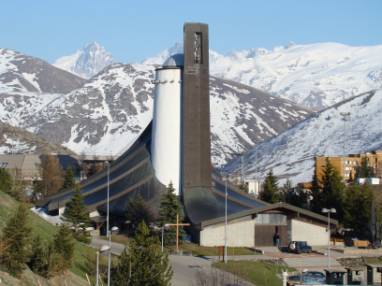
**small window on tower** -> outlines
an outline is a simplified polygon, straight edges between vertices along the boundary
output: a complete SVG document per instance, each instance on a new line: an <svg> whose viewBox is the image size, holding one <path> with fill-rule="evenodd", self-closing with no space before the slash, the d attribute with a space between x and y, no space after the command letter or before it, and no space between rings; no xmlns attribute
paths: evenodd
<svg viewBox="0 0 382 286"><path fill-rule="evenodd" d="M203 61L202 56L202 33L198 32L195 32L194 35L194 42L193 49L194 63L197 64L202 64Z"/></svg>

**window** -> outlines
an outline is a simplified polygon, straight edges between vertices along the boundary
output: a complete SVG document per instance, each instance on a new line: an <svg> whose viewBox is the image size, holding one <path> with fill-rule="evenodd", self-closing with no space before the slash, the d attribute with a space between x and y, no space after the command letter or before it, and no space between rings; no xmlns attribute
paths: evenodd
<svg viewBox="0 0 382 286"><path fill-rule="evenodd" d="M198 32L197 32L193 34L195 35L194 36L193 50L194 62L196 64L201 64L203 63L202 52L202 33Z"/></svg>

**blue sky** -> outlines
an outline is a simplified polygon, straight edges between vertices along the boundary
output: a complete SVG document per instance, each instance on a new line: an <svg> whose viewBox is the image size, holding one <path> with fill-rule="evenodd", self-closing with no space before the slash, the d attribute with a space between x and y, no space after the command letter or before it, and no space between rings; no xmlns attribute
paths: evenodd
<svg viewBox="0 0 382 286"><path fill-rule="evenodd" d="M2 1L0 15L0 47L13 49L51 61L60 56L69 54L91 41L99 41L117 60L125 62L135 62L154 55L177 42L182 41L182 24L187 21L208 23L210 28L210 45L212 49L223 53L244 48L259 47L271 48L278 45L284 45L291 41L296 43L339 42L351 45L369 45L382 44L382 0L223 0L111 0L107 1L93 0L14 0L10 1Z"/></svg>

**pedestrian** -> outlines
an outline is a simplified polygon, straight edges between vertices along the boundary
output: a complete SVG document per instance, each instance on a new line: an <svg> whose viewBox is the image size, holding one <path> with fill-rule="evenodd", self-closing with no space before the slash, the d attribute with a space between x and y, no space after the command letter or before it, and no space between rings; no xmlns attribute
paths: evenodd
<svg viewBox="0 0 382 286"><path fill-rule="evenodd" d="M276 245L279 249L280 245L280 237L278 233L276 233L275 238L276 241Z"/></svg>

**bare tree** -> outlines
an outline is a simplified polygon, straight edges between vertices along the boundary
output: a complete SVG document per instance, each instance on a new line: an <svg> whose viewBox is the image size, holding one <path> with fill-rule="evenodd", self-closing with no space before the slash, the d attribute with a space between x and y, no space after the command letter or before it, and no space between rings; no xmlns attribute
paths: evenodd
<svg viewBox="0 0 382 286"><path fill-rule="evenodd" d="M42 156L42 165L41 163L42 171L42 178L44 189L44 194L45 196L54 194L58 192L62 187L63 183L63 172L57 157L53 155L46 155Z"/></svg>

